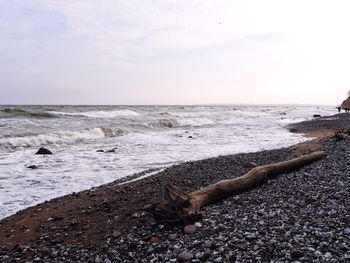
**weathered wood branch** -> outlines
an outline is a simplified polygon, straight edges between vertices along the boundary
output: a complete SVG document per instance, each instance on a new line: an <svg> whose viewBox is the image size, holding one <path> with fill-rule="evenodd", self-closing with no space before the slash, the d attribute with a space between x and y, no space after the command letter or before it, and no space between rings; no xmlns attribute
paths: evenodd
<svg viewBox="0 0 350 263"><path fill-rule="evenodd" d="M151 211L158 221L176 222L182 221L185 222L197 221L200 216L200 209L205 206L211 203L216 202L228 196L243 192L266 183L268 179L273 178L283 173L287 173L302 167L308 165L325 157L326 153L322 151L318 151L292 159L288 161L258 166L252 169L247 173L240 177L227 180L223 180L211 185L205 187L191 193L185 193L177 187L173 185L167 185L165 188L165 192L164 196L166 203L156 205L152 207Z"/></svg>

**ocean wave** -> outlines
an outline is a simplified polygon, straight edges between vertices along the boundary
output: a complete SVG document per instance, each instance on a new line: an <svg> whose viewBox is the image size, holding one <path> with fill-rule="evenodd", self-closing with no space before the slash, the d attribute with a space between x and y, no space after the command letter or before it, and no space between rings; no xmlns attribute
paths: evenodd
<svg viewBox="0 0 350 263"><path fill-rule="evenodd" d="M95 128L90 128L84 129L80 131L63 131L55 133L37 134L33 134L24 136L10 137L0 138L0 146L5 147L26 147L48 145L53 144L72 143L82 141L86 141L110 137L120 136L125 133L120 129L116 129L104 127L97 127Z"/></svg>
<svg viewBox="0 0 350 263"><path fill-rule="evenodd" d="M60 115L77 116L82 116L92 118L112 118L119 117L132 116L136 116L140 115L136 112L131 110L125 109L124 110L106 111L97 111L77 112L67 112L51 111L51 113Z"/></svg>
<svg viewBox="0 0 350 263"><path fill-rule="evenodd" d="M23 117L42 118L56 118L59 117L53 114L54 113L42 112L32 112L24 110L20 108L6 108L0 111L2 113L3 117Z"/></svg>
<svg viewBox="0 0 350 263"><path fill-rule="evenodd" d="M197 118L179 118L178 121L179 125L184 126L191 126L198 127L207 125L211 125L215 124L215 121L209 118L203 117L199 117Z"/></svg>
<svg viewBox="0 0 350 263"><path fill-rule="evenodd" d="M157 121L150 122L147 126L154 128L164 128L164 127L168 128L172 128L177 126L178 125L178 121L176 119L172 118L170 119L161 119Z"/></svg>

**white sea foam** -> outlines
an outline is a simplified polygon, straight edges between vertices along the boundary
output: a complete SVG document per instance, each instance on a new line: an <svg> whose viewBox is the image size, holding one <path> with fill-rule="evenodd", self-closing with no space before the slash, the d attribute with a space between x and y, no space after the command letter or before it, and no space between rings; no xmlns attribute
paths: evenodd
<svg viewBox="0 0 350 263"><path fill-rule="evenodd" d="M60 118L0 118L0 218L48 199L108 182L137 172L166 166L180 162L242 152L249 152L288 146L306 140L301 134L289 133L284 126L291 122L313 118L313 114L329 115L335 113L335 109L324 107L316 107L280 106L276 107L204 106L149 106L145 107L99 106L80 107L76 106L50 106L50 113L58 114ZM38 148L46 145L55 153L50 156L39 156L34 154ZM46 107L41 107L20 106L26 111L47 111ZM25 167L29 165L37 165L39 169L33 170ZM105 149L105 153L96 151Z"/></svg>
<svg viewBox="0 0 350 263"><path fill-rule="evenodd" d="M70 143L85 140L89 140L98 139L106 137L105 131L101 128L95 128L91 129L87 129L80 131L65 131L54 133L41 134L15 137L0 138L0 146L7 147L22 147L39 146L51 144Z"/></svg>
<svg viewBox="0 0 350 263"><path fill-rule="evenodd" d="M200 117L192 118L194 117L189 118L185 118L181 117L183 118L178 118L178 121L179 125L184 126L192 126L197 127L201 126L210 125L214 124L216 122L214 120L207 117Z"/></svg>
<svg viewBox="0 0 350 263"><path fill-rule="evenodd" d="M54 111L50 111L50 113L58 115L78 116L83 116L91 118L113 118L117 117L134 116L139 116L139 115L136 111L125 109L124 110L106 111L101 111L103 110L97 111L75 112L66 112Z"/></svg>

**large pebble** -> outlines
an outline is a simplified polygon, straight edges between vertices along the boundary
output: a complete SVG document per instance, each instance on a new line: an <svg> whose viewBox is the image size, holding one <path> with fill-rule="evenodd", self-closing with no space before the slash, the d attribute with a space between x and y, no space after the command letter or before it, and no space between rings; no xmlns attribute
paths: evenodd
<svg viewBox="0 0 350 263"><path fill-rule="evenodd" d="M197 228L196 225L190 224L191 225L186 225L184 228L184 232L187 234L191 234L195 233Z"/></svg>
<svg viewBox="0 0 350 263"><path fill-rule="evenodd" d="M193 256L192 254L186 251L185 251L181 252L181 253L177 255L177 259L181 262L186 262L192 260Z"/></svg>

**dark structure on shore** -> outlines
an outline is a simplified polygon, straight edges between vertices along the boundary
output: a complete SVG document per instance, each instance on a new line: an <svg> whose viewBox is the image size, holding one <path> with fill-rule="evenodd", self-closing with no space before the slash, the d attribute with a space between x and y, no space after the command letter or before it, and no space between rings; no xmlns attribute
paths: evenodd
<svg viewBox="0 0 350 263"><path fill-rule="evenodd" d="M345 100L344 100L340 106L341 109L345 110L345 112L349 112L350 110L350 94L349 97Z"/></svg>

